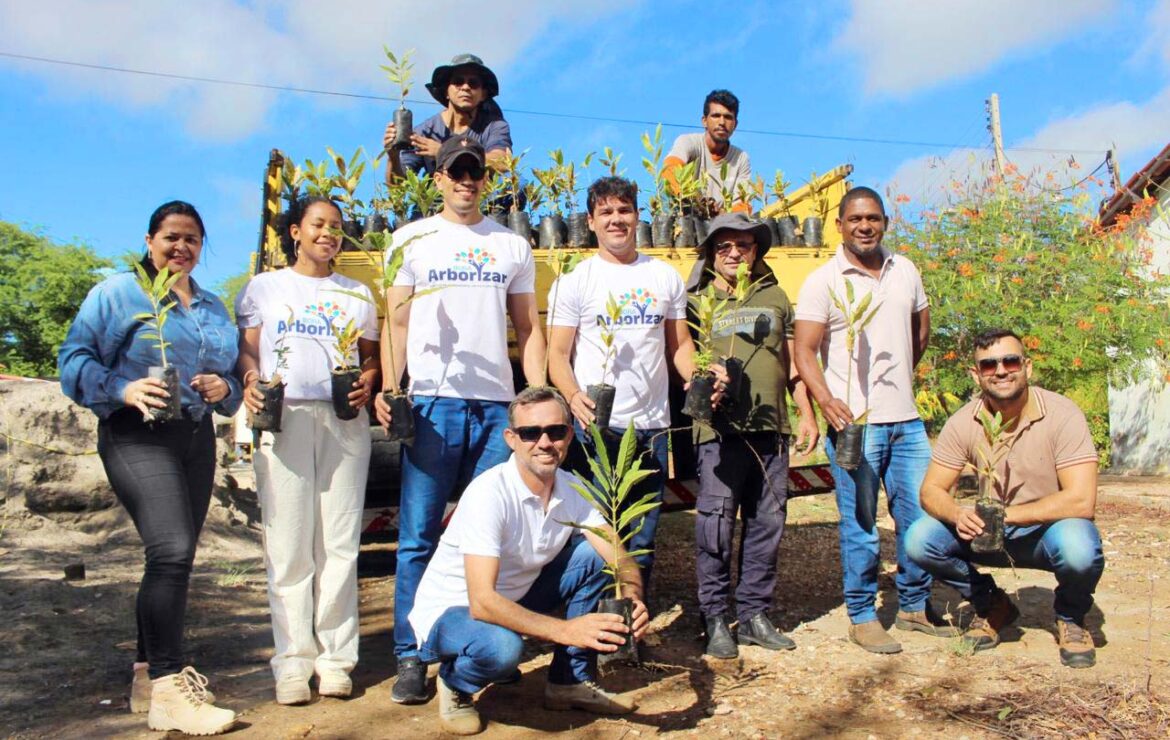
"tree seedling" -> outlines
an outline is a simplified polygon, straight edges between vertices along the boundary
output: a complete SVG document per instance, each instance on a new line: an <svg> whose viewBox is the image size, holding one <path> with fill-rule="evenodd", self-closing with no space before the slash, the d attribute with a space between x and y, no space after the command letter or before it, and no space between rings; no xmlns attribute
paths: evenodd
<svg viewBox="0 0 1170 740"><path fill-rule="evenodd" d="M178 304L171 294L172 287L182 276L181 272L172 273L165 266L152 278L140 262L134 262L138 285L145 294L150 305L150 310L135 314L134 319L146 323L148 330L139 335L141 339L154 342L153 346L159 350L160 366L147 368L149 376L163 380L170 395L165 408L152 410L147 416L147 420L167 421L180 417L182 413L178 369L168 363L166 351L170 344L165 338L165 328L169 312Z"/></svg>
<svg viewBox="0 0 1170 740"><path fill-rule="evenodd" d="M627 628L632 626L633 600L624 597L622 574L628 561L650 553L650 548L627 552L623 561L619 562L615 554L643 529L646 514L661 506L657 491L651 491L631 503L633 489L656 471L642 468L640 457L636 455L637 441L632 420L622 435L615 459L610 458L600 426L592 423L588 429L594 444L593 452L586 457L594 480L581 479L571 485L601 516L607 525L604 529L577 522L559 522L565 525L589 532L610 543L612 556L607 559L603 569L612 581L606 586L613 591L614 599L602 599L598 611L623 615ZM631 633L625 643L616 653L605 654L608 660L633 659L637 657Z"/></svg>
<svg viewBox="0 0 1170 740"><path fill-rule="evenodd" d="M847 370L846 405L851 407L851 391L853 370L856 363L854 353L858 338L874 317L881 306L881 302L873 304L872 293L868 292L855 303L855 292L851 281L845 278L845 299L841 299L836 292L830 289L830 297L834 304L844 315L846 330ZM865 420L868 414L868 409L838 434L836 451L837 465L846 470L853 470L859 467L864 435Z"/></svg>

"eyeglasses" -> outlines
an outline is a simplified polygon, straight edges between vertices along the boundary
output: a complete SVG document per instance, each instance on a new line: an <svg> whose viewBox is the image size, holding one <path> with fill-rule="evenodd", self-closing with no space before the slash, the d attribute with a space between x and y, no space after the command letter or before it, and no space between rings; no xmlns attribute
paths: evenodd
<svg viewBox="0 0 1170 740"><path fill-rule="evenodd" d="M470 176L471 179L477 181L484 178L486 171L484 166L478 164L468 165L455 164L447 168L446 172L447 176L456 181L462 180L466 176Z"/></svg>
<svg viewBox="0 0 1170 740"><path fill-rule="evenodd" d="M757 244L753 241L747 242L724 241L715 244L716 253L723 254L729 253L734 248L739 254L745 254L755 249Z"/></svg>
<svg viewBox="0 0 1170 740"><path fill-rule="evenodd" d="M479 77L473 76L467 76L453 75L450 79L449 84L453 86L459 87L465 84L472 89L478 89L482 87L483 83Z"/></svg>
<svg viewBox="0 0 1170 740"><path fill-rule="evenodd" d="M1016 353L999 357L983 358L975 362L981 376L989 376L994 375L997 371L998 366L1002 365L1005 372L1012 373L1020 371L1023 365L1024 358Z"/></svg>
<svg viewBox="0 0 1170 740"><path fill-rule="evenodd" d="M525 426L517 427L513 430L521 440L527 443L533 443L538 442L546 433L552 442L557 442L566 438L570 432L570 428L568 424L554 424L546 426Z"/></svg>

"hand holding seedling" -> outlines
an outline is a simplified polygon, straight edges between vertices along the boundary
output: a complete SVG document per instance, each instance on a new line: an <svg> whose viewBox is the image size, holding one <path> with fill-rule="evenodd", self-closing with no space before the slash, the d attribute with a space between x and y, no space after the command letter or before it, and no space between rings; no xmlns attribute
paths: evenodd
<svg viewBox="0 0 1170 740"><path fill-rule="evenodd" d="M983 532L985 524L972 507L961 507L956 517L955 522L956 531L961 540L967 541L971 541Z"/></svg>
<svg viewBox="0 0 1170 740"><path fill-rule="evenodd" d="M586 429L594 422L595 418L594 410L596 405L588 396L584 390L578 390L572 397L570 401L570 408L573 415L580 425L582 429Z"/></svg>
<svg viewBox="0 0 1170 740"><path fill-rule="evenodd" d="M165 400L171 397L162 379L145 377L127 384L123 394L123 401L127 405L138 409L147 421L153 419L153 409L165 408L167 404Z"/></svg>
<svg viewBox="0 0 1170 740"><path fill-rule="evenodd" d="M215 404L227 397L230 392L228 382L218 375L209 373L205 374L201 373L194 376L190 384L193 389L200 394L201 398L208 404Z"/></svg>
<svg viewBox="0 0 1170 740"><path fill-rule="evenodd" d="M369 402L370 398L373 394L373 387L376 373L366 372L353 383L354 390L348 394L349 404L355 408L362 408Z"/></svg>
<svg viewBox="0 0 1170 740"><path fill-rule="evenodd" d="M615 652L626 640L625 635L632 631L625 624L622 616L618 614L598 613L588 613L566 621L565 628L562 634L561 643L567 646L589 649L605 653Z"/></svg>
<svg viewBox="0 0 1170 740"><path fill-rule="evenodd" d="M258 378L257 376L245 387L243 395L243 401L248 410L255 414L262 413L265 409L264 396L257 386Z"/></svg>

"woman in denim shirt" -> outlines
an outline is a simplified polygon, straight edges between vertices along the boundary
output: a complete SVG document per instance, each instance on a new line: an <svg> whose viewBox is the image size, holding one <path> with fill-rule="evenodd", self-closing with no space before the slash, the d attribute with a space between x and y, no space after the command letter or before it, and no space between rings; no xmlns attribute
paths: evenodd
<svg viewBox="0 0 1170 740"><path fill-rule="evenodd" d="M237 359L238 331L221 301L189 277L199 259L206 232L200 216L192 205L177 200L160 206L150 218L142 266L153 276L164 267L180 275L170 294L176 304L164 326L168 360L180 370L182 417L165 423L151 423L152 409L164 407L168 395L162 380L146 377L148 366L159 364L158 341L141 336L153 330L134 316L151 309L134 272L116 274L93 288L82 305L59 352L58 360L63 392L99 416L98 451L115 494L131 516L145 545L146 564L137 599L138 651L131 693L131 711L149 712L148 725L155 730L176 729L189 734L212 734L224 731L235 722L234 712L214 706L204 677L182 663L182 639L189 580L197 540L209 506L215 466L215 441L210 412L234 415L242 399L241 388L232 373Z"/></svg>

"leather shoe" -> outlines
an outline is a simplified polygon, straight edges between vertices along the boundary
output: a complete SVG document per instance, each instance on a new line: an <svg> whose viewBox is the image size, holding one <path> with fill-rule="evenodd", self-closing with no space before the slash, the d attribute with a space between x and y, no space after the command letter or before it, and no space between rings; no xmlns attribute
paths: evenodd
<svg viewBox="0 0 1170 740"><path fill-rule="evenodd" d="M729 659L738 657L738 647L732 635L727 619L725 615L715 615L705 617L707 641L704 653L712 657L722 659Z"/></svg>
<svg viewBox="0 0 1170 740"><path fill-rule="evenodd" d="M761 612L753 616L748 621L740 620L737 632L737 640L740 645L755 645L772 650L788 650L795 649L797 643L776 629L766 614Z"/></svg>

